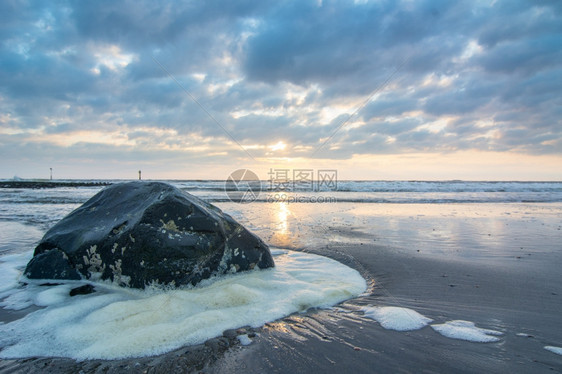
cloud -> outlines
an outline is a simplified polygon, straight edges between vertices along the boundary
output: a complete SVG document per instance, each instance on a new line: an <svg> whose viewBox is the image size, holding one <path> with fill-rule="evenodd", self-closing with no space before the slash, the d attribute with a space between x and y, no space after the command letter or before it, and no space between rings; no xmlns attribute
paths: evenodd
<svg viewBox="0 0 562 374"><path fill-rule="evenodd" d="M358 156L415 152L451 152L469 150L547 154L562 154L562 86L562 7L557 1L415 1L369 1L233 2L217 1L177 3L167 1L95 2L64 1L57 3L7 1L0 4L0 124L0 151L5 155L14 152L13 163L24 154L39 160L75 152L78 164L90 160L149 160L165 162L169 154L195 161L223 162L245 156L239 144L260 161L275 156L349 160ZM288 146L274 154L268 146L282 141Z"/></svg>

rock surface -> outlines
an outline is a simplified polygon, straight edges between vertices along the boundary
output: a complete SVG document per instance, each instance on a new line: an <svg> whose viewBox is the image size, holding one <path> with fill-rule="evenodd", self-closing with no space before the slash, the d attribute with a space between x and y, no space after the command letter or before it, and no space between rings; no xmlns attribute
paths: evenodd
<svg viewBox="0 0 562 374"><path fill-rule="evenodd" d="M24 274L31 279L94 279L110 280L122 286L142 288L148 285L163 285L178 286L197 283L213 275L231 273L259 268L273 267L274 263L268 247L264 242L218 208L166 183L136 181L125 183L115 184L104 189L59 222L47 232L35 249L34 257L28 264Z"/></svg>
<svg viewBox="0 0 562 374"><path fill-rule="evenodd" d="M69 294L71 297L79 295L85 295L90 294L96 292L95 287L89 284L87 284L82 286L74 288L70 290Z"/></svg>

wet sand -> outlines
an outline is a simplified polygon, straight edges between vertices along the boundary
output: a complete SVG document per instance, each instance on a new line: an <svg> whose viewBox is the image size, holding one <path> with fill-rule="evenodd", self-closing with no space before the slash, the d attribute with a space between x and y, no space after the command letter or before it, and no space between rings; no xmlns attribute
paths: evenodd
<svg viewBox="0 0 562 374"><path fill-rule="evenodd" d="M389 254L388 248L371 245L347 245L342 243L319 251L341 251L357 260L365 272L373 276L377 282L370 295L344 303L338 311L323 311L291 317L263 328L257 343L238 353L231 353L218 363L214 372L234 371L294 373L319 372L468 372L506 372L533 373L562 371L562 357L542 349L546 345L560 345L562 334L561 314L562 306L562 288L554 266L550 276L525 270L525 265L514 271L499 271L489 267L445 262L414 255ZM478 326L504 332L498 343L476 343L443 337L428 326L420 330L405 332L385 330L377 323L364 317L359 309L363 305L399 306L414 309L438 323L458 319L474 321ZM524 332L527 337L516 335Z"/></svg>
<svg viewBox="0 0 562 374"><path fill-rule="evenodd" d="M338 204L299 204L289 205L263 204L259 207L225 203L220 206L273 245L329 256L359 270L372 284L367 294L329 310L315 310L291 316L250 332L256 334L250 346L241 346L231 332L200 346L184 348L161 356L126 360L76 362L72 360L47 358L0 361L0 372L170 372L207 372L211 373L238 372L306 373L375 372L498 372L543 373L562 372L562 357L546 350L544 346L562 346L562 254L561 241L562 205L505 204L501 206L463 205L441 206L397 206ZM477 343L443 337L429 326L416 331L402 332L384 329L377 322L365 317L360 308L367 306L399 306L413 309L438 323L460 319L474 322L477 326L503 332L500 341L492 343Z"/></svg>

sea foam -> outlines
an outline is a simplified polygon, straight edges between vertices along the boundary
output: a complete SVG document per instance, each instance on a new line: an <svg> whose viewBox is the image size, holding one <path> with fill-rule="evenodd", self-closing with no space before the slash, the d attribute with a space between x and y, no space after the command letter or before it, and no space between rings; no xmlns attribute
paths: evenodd
<svg viewBox="0 0 562 374"><path fill-rule="evenodd" d="M456 320L452 321L449 321L442 324L437 324L431 325L432 328L444 336L450 338L464 340L474 342L495 342L501 340L496 336L502 335L502 333L498 331L488 329L478 328L473 322L461 320Z"/></svg>
<svg viewBox="0 0 562 374"><path fill-rule="evenodd" d="M562 347L550 346L546 346L543 348L553 353L560 355L562 355Z"/></svg>
<svg viewBox="0 0 562 374"><path fill-rule="evenodd" d="M45 308L29 314L23 318L0 326L0 358L16 358L36 356L59 356L77 359L113 359L161 354L186 345L199 344L213 337L221 335L223 331L247 325L257 327L296 312L302 312L314 307L329 307L345 300L359 295L366 290L366 282L357 271L329 258L298 252L273 250L276 268L246 272L205 281L197 287L166 291L156 290L141 291L96 284L97 293L72 297L67 295L71 285L65 284L48 288L33 286L18 290L20 303L29 300Z"/></svg>
<svg viewBox="0 0 562 374"><path fill-rule="evenodd" d="M25 252L27 253L11 254L0 257L0 300L8 295L13 294L18 286L18 279L23 269L32 256L32 252Z"/></svg>
<svg viewBox="0 0 562 374"><path fill-rule="evenodd" d="M376 307L369 306L362 308L365 316L373 319L380 323L383 328L399 331L410 331L420 329L432 322L433 320L424 316L417 312L411 309L399 307Z"/></svg>

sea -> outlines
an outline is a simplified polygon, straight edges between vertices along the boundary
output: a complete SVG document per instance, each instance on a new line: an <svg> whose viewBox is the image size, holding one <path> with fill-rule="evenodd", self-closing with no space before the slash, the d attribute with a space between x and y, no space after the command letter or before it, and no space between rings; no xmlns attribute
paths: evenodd
<svg viewBox="0 0 562 374"><path fill-rule="evenodd" d="M46 289L22 283L21 274L37 243L49 228L109 184L127 182L122 180L80 180L85 186L69 187L63 184L78 181L58 180L54 188L14 188L5 180L0 183L0 255L0 311L30 311L24 318L0 321L0 358L16 358L37 356L59 356L77 359L110 359L161 354L186 345L201 343L227 329L249 325L258 327L287 315L316 307L328 307L368 292L368 282L356 270L327 257L288 250L302 233L317 233L309 236L336 241L341 234L349 242L365 240L357 228L366 228L385 241L384 245L409 247L415 242L417 252L433 252L440 256L467 257L459 248L472 248L469 258L478 260L484 255L486 262L527 255L527 249L543 237L561 232L562 182L474 181L333 181L326 184L275 184L270 181L176 180L164 181L219 207L247 226L270 245L277 265L274 270L242 275L204 284L202 288L174 291L175 293L125 291L110 284L97 285L99 292L85 297L80 303L68 296L68 291L77 284L66 283ZM558 251L557 241L548 241L533 253ZM162 305L178 313L161 313ZM266 300L271 306L271 310L263 310ZM233 309L241 319L232 319ZM107 344L107 336L113 336L112 344ZM300 237L301 244L307 245L306 238ZM218 306L216 300L228 300ZM132 341L146 343L131 346ZM511 234L522 232L522 238ZM512 248L522 252L514 254Z"/></svg>
<svg viewBox="0 0 562 374"><path fill-rule="evenodd" d="M265 181L248 186L234 185L223 180L163 180L210 203L238 202L242 204L255 203L311 203L332 204L345 203L368 204L477 204L504 203L562 203L562 182L533 181L529 182L507 181L337 181L333 184L321 186L313 185L308 186L280 185ZM30 188L0 188L0 222L4 230L0 231L0 253L17 252L33 245L47 229L89 199L104 187L97 184L107 184L126 182L122 180L79 180L93 185L81 187ZM71 183L77 180L57 180L58 183ZM244 193L250 189L252 193L244 198ZM0 184L13 180L0 180Z"/></svg>
<svg viewBox="0 0 562 374"><path fill-rule="evenodd" d="M337 181L330 185L278 185L265 180L257 184L245 185L239 184L235 185L224 180L163 180L208 202L217 204L235 202L245 205L253 202L257 208L260 203L290 203L333 204L344 203L367 204L426 204L430 205L465 204L538 203L545 204L562 202L562 182L533 181L529 182L508 181ZM0 224L3 229L0 233L0 253L19 252L32 246L53 225L102 189L104 184L127 182L122 180L79 180L93 185L80 187L30 188L0 188ZM57 183L71 183L77 180L56 180ZM245 211L251 210L251 206L244 206ZM0 180L0 184L12 180ZM252 194L245 194L249 189Z"/></svg>

